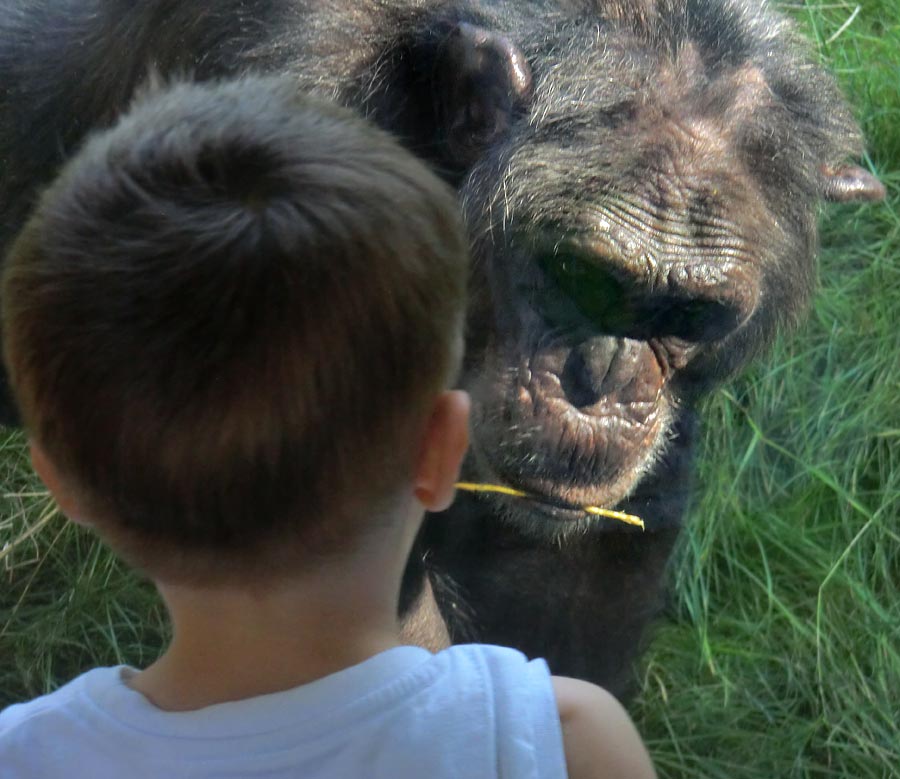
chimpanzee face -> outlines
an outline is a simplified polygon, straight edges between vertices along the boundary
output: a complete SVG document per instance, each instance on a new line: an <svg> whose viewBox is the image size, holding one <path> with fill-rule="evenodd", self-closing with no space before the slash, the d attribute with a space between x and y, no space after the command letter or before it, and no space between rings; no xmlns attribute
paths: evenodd
<svg viewBox="0 0 900 779"><path fill-rule="evenodd" d="M683 27L669 37L645 34L615 20L585 17L524 33L521 41L461 23L438 58L447 159L463 168L461 196L471 233L475 261L466 365L462 382L474 397L473 446L466 468L467 479L506 485L534 494L536 501L498 499L506 516L542 535L584 528L583 505L617 506L666 450L676 416L703 391L732 373L803 308L812 290L816 244L815 218L819 200L878 197L880 185L858 168L839 167L857 149L858 133L831 81L784 44L777 29L765 41L747 33L750 20L731 17L704 21L720 26L721 37Z"/></svg>

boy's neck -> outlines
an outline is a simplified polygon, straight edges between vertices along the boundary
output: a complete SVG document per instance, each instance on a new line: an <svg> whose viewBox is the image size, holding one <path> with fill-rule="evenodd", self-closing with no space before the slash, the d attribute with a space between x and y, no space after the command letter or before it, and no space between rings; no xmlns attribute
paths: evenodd
<svg viewBox="0 0 900 779"><path fill-rule="evenodd" d="M159 660L131 680L128 684L162 710L184 711L286 690L315 680L361 662L401 643L396 608L400 577L389 577L343 576L338 569L252 591L235 587L204 588L158 585L173 621L173 640Z"/></svg>

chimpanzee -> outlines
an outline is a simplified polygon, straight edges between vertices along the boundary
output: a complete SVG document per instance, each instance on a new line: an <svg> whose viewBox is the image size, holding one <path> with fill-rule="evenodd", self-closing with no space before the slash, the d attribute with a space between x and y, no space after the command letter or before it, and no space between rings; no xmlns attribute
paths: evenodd
<svg viewBox="0 0 900 779"><path fill-rule="evenodd" d="M859 131L838 91L785 20L758 0L447 0L217 0L6 0L0 22L0 247L10 242L43 186L91 129L109 125L148 77L226 78L242 71L288 72L300 86L348 104L394 133L458 188L474 254L466 364L461 381L474 401L473 443L464 478L519 489L530 496L461 495L451 511L429 518L409 567L401 606L424 642L479 640L508 644L547 658L554 672L591 679L621 694L646 625L656 610L663 570L679 530L689 493L697 399L740 367L803 311L813 286L819 200L878 199L884 190L873 176L847 162L862 151ZM585 504L620 509L644 518L645 532L579 510ZM12 423L15 413L4 394L3 418Z"/></svg>

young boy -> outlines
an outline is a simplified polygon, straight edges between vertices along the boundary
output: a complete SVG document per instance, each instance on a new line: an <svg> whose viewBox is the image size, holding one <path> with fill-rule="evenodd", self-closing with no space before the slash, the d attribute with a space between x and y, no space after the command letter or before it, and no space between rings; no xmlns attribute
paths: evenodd
<svg viewBox="0 0 900 779"><path fill-rule="evenodd" d="M452 387L460 362L467 249L452 193L390 138L339 108L301 98L287 80L250 78L214 86L181 85L145 99L111 131L92 138L44 197L8 257L3 286L5 355L37 470L68 518L95 529L123 558L155 581L173 622L173 641L158 661L141 671L126 667L93 669L51 694L0 713L0 773L4 778L241 777L429 777L574 777L651 777L653 768L626 714L608 694L585 682L551 678L545 663L496 646L458 646L435 654L401 644L396 613L402 570L424 512L447 508L467 442L468 397Z"/></svg>

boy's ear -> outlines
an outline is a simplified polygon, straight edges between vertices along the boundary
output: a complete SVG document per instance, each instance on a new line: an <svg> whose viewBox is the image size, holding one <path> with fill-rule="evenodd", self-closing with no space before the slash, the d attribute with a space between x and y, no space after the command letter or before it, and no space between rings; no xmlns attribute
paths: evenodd
<svg viewBox="0 0 900 779"><path fill-rule="evenodd" d="M46 454L42 447L35 440L29 440L29 447L32 466L57 503L62 513L78 524L89 525L90 523L83 519L80 504L74 492L69 488L56 467Z"/></svg>
<svg viewBox="0 0 900 779"><path fill-rule="evenodd" d="M417 463L414 485L415 496L427 511L444 511L454 501L455 484L459 477L460 468L469 443L469 415L471 403L468 393L459 390L443 391L436 401L426 427L422 449Z"/></svg>

